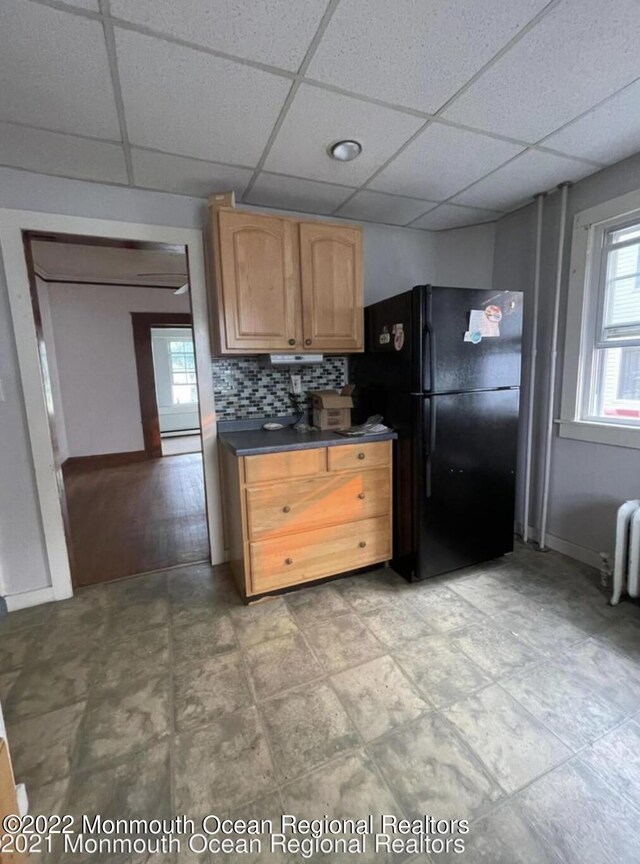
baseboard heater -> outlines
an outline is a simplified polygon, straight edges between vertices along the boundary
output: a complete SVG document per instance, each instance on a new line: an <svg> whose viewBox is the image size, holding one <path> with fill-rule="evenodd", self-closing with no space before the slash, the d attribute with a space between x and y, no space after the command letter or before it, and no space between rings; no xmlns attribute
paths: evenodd
<svg viewBox="0 0 640 864"><path fill-rule="evenodd" d="M640 500L630 500L620 506L617 513L616 532L616 539L613 580L613 591L611 599L611 605L617 605L624 590L634 599L640 595Z"/></svg>

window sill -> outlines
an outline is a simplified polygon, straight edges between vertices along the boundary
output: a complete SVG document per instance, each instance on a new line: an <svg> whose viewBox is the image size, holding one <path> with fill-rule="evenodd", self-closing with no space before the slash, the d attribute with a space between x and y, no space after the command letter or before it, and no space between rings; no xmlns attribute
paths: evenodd
<svg viewBox="0 0 640 864"><path fill-rule="evenodd" d="M618 424L599 423L591 421L558 420L560 437L583 441L637 449L640 449L640 427L618 425Z"/></svg>

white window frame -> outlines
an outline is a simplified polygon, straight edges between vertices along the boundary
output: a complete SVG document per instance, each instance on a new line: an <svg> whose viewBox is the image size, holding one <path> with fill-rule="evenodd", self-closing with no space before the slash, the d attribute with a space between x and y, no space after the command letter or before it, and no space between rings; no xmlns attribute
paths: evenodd
<svg viewBox="0 0 640 864"><path fill-rule="evenodd" d="M561 437L590 442L640 449L640 426L627 424L622 420L600 420L591 417L584 419L583 406L589 403L597 317L599 310L599 295L602 260L602 239L605 232L640 220L640 189L575 214L572 240L564 355L561 413L559 421L559 433Z"/></svg>

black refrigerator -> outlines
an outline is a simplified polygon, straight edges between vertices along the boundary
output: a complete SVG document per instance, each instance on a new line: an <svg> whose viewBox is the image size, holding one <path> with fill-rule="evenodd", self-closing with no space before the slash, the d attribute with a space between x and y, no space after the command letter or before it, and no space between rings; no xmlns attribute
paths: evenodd
<svg viewBox="0 0 640 864"><path fill-rule="evenodd" d="M499 557L513 549L515 483L521 358L522 293L420 285L409 291L366 307L366 353L353 356L350 362L351 381L356 384L356 417L360 421L377 412L399 433L394 446L394 554L391 566L408 580L418 580Z"/></svg>

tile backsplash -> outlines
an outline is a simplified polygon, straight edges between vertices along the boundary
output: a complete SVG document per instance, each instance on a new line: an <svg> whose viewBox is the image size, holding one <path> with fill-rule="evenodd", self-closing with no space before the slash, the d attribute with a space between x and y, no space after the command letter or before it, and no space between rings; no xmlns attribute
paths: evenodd
<svg viewBox="0 0 640 864"><path fill-rule="evenodd" d="M273 368L268 366L258 357L214 358L212 362L213 384L217 418L223 420L270 416L288 415L292 413L292 405L288 397L290 388L289 367ZM347 382L347 356L326 356L322 364L296 367L295 372L301 374L303 390L340 388Z"/></svg>

